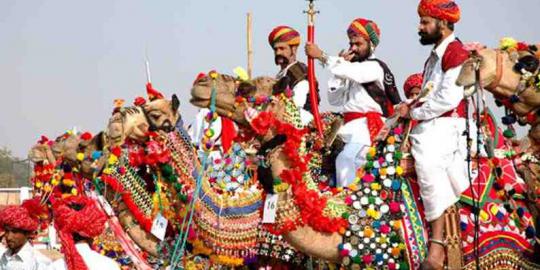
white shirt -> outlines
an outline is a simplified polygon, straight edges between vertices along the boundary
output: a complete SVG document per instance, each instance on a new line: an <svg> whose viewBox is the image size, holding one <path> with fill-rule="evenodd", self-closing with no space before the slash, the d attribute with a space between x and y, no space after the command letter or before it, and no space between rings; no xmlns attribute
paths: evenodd
<svg viewBox="0 0 540 270"><path fill-rule="evenodd" d="M43 260L38 260L36 252L31 244L27 241L17 254L11 254L11 252L8 248L4 251L0 259L0 270L45 270L48 262L39 262Z"/></svg>
<svg viewBox="0 0 540 270"><path fill-rule="evenodd" d="M416 108L411 111L411 118L415 120L428 120L436 118L458 106L464 96L464 92L463 87L456 86L456 81L461 71L462 66L455 67L444 72L442 68L442 58L449 44L456 40L455 35L451 34L433 50L426 66L423 84L423 89L430 84L433 90L426 96L425 101L421 106Z"/></svg>
<svg viewBox="0 0 540 270"><path fill-rule="evenodd" d="M328 93L328 100L331 105L341 107L343 112L358 112L362 113L373 112L378 112L382 114L382 110L379 104L372 99L362 84L372 82L377 82L381 88L384 88L383 82L384 80L384 70L377 61L350 62L341 57L329 57L326 66L333 75L328 84L329 88Z"/></svg>
<svg viewBox="0 0 540 270"><path fill-rule="evenodd" d="M84 243L79 243L75 245L77 250L83 259L89 270L119 270L120 266L112 259L102 255L92 250L88 244ZM49 266L48 270L68 270L64 259L57 260Z"/></svg>
<svg viewBox="0 0 540 270"><path fill-rule="evenodd" d="M304 125L310 124L308 123L313 120L313 116L310 112L305 110L304 107L307 101L307 97L310 90L309 87L309 82L305 79L296 84L292 90L293 92L293 101L299 110L301 119ZM299 61L295 61L279 72L276 77L278 80L286 76L289 68Z"/></svg>
<svg viewBox="0 0 540 270"><path fill-rule="evenodd" d="M204 131L209 127L209 123L205 120L210 110L206 108L201 108L197 114L195 119L189 127L188 129L188 133L191 138L193 144L197 146L201 143L202 138L204 137ZM215 132L211 138L217 145L221 145L221 139L220 141L221 133L221 118L218 116L216 120L212 124L212 130Z"/></svg>

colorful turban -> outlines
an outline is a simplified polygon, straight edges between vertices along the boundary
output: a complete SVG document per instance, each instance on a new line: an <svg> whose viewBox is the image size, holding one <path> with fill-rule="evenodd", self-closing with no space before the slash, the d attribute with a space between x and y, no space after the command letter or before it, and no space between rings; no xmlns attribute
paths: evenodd
<svg viewBox="0 0 540 270"><path fill-rule="evenodd" d="M452 0L421 0L421 1L418 7L418 13L420 17L426 16L431 17L442 20L445 20L451 23L457 23L460 19L460 9L458 5Z"/></svg>
<svg viewBox="0 0 540 270"><path fill-rule="evenodd" d="M270 44L272 48L274 47L275 43L281 42L285 42L289 45L292 46L296 46L300 44L300 36L299 32L288 26L279 26L275 28L274 28L268 37L269 44Z"/></svg>
<svg viewBox="0 0 540 270"><path fill-rule="evenodd" d="M36 198L29 200L24 201L22 205L18 206L9 206L0 211L0 227L4 227L7 226L11 228L22 230L30 232L34 232L39 229L40 221L40 216L46 216L47 212L46 208L40 204L40 197L36 197Z"/></svg>
<svg viewBox="0 0 540 270"><path fill-rule="evenodd" d="M376 23L370 20L365 19L361 18L356 18L350 25L347 32L356 34L361 36L372 43L375 48L379 43L380 39L380 31Z"/></svg>
<svg viewBox="0 0 540 270"><path fill-rule="evenodd" d="M413 88L420 88L422 87L423 79L423 75L422 73L418 73L416 74L410 75L406 80L403 87L404 88L404 92L406 97L409 97L410 93Z"/></svg>
<svg viewBox="0 0 540 270"><path fill-rule="evenodd" d="M83 237L92 238L99 236L104 231L107 218L103 211L97 206L97 202L87 197L81 196L73 196L65 199L56 201L53 205L54 224L62 245L62 252L64 252L66 264L69 270L87 270L88 268L75 247L75 243L73 237L73 232Z"/></svg>

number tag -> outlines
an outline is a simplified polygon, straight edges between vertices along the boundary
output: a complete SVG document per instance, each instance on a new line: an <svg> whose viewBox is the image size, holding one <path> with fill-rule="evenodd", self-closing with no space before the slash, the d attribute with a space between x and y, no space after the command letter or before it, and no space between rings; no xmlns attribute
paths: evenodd
<svg viewBox="0 0 540 270"><path fill-rule="evenodd" d="M166 231L168 222L169 221L160 214L162 213L158 213L153 222L151 230L151 233L159 239L159 240L163 241L165 236Z"/></svg>
<svg viewBox="0 0 540 270"><path fill-rule="evenodd" d="M273 195L268 194L265 201L263 215L263 223L275 223L278 195L276 194L271 194Z"/></svg>

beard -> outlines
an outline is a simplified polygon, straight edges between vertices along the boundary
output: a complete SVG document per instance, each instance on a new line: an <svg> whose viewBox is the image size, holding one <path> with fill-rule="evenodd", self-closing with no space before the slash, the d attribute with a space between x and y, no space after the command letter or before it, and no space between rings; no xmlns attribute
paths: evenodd
<svg viewBox="0 0 540 270"><path fill-rule="evenodd" d="M278 65L287 65L289 64L289 60L285 57L280 55L276 55L278 56L275 56L275 64Z"/></svg>
<svg viewBox="0 0 540 270"><path fill-rule="evenodd" d="M371 54L371 48L368 48L368 50L364 52L360 53L359 52L355 52L353 57L350 62L362 62L369 58L369 57Z"/></svg>
<svg viewBox="0 0 540 270"><path fill-rule="evenodd" d="M433 32L434 33L422 32L423 31L418 32L418 34L420 37L420 43L423 45L430 45L435 44L440 40L442 39L442 32L439 25L438 24Z"/></svg>

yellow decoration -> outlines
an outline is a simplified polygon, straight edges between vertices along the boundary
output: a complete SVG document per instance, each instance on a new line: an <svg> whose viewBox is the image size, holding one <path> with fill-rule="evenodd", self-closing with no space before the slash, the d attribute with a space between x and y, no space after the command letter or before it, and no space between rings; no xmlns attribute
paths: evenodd
<svg viewBox="0 0 540 270"><path fill-rule="evenodd" d="M395 137L393 136L389 136L387 139L387 143L391 145L393 145L395 142Z"/></svg>
<svg viewBox="0 0 540 270"><path fill-rule="evenodd" d="M381 176L383 176L387 175L387 169L385 168L381 168L379 172Z"/></svg>
<svg viewBox="0 0 540 270"><path fill-rule="evenodd" d="M39 181L35 183L36 188L41 188L43 185L43 183Z"/></svg>
<svg viewBox="0 0 540 270"><path fill-rule="evenodd" d="M77 189L73 188L71 191L71 194L75 196L79 193L78 192Z"/></svg>
<svg viewBox="0 0 540 270"><path fill-rule="evenodd" d="M368 154L373 157L374 156L376 155L376 148L374 147L370 147L368 151Z"/></svg>
<svg viewBox="0 0 540 270"><path fill-rule="evenodd" d="M371 185L371 189L377 191L381 189L381 185L378 183L372 183Z"/></svg>
<svg viewBox="0 0 540 270"><path fill-rule="evenodd" d="M118 161L118 157L115 156L117 155L111 154L108 160L109 164L112 165L117 163Z"/></svg>
<svg viewBox="0 0 540 270"><path fill-rule="evenodd" d="M399 230L401 227L401 222L400 220L396 220L396 222L395 220L393 226L395 230Z"/></svg>
<svg viewBox="0 0 540 270"><path fill-rule="evenodd" d="M75 181L71 179L63 179L62 182L64 185L70 187L75 185Z"/></svg>
<svg viewBox="0 0 540 270"><path fill-rule="evenodd" d="M82 161L84 160L84 154L82 153L77 153L77 157L76 155L77 160Z"/></svg>
<svg viewBox="0 0 540 270"><path fill-rule="evenodd" d="M106 167L103 171L104 174L109 175L112 173L112 169L107 167L107 169Z"/></svg>
<svg viewBox="0 0 540 270"><path fill-rule="evenodd" d="M400 176L403 174L403 168L401 166L397 166L396 169L396 173L399 177Z"/></svg>
<svg viewBox="0 0 540 270"><path fill-rule="evenodd" d="M249 80L249 76L247 72L244 68L239 66L240 67L236 67L233 71L236 75L241 81L245 81Z"/></svg>
<svg viewBox="0 0 540 270"><path fill-rule="evenodd" d="M370 238L372 237L374 233L372 229L368 227L364 229L364 237Z"/></svg>
<svg viewBox="0 0 540 270"><path fill-rule="evenodd" d="M500 49L505 50L512 50L517 48L517 46L518 42L513 38L509 37L505 37L500 40L500 46L499 44Z"/></svg>
<svg viewBox="0 0 540 270"><path fill-rule="evenodd" d="M59 184L59 180L56 179L52 179L51 182L51 184L55 186Z"/></svg>
<svg viewBox="0 0 540 270"><path fill-rule="evenodd" d="M481 210L480 215L481 220L483 221L487 221L489 217L488 213L487 213L483 210Z"/></svg>

